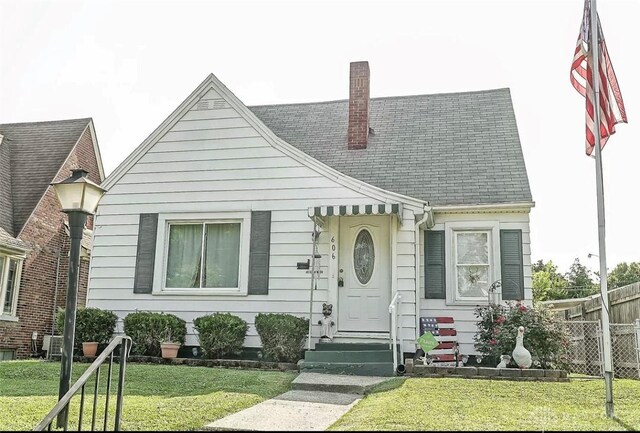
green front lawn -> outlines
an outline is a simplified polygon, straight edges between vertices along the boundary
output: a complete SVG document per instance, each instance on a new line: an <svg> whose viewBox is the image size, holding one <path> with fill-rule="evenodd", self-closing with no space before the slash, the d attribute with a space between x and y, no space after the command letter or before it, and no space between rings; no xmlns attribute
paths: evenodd
<svg viewBox="0 0 640 433"><path fill-rule="evenodd" d="M126 430L188 430L197 429L215 420L253 405L287 391L296 373L181 366L149 365L129 363L126 370L125 399L121 429ZM32 430L56 404L60 367L60 363L38 361L9 361L0 363L0 430ZM93 379L87 385L83 429L90 428L93 390ZM118 365L114 364L109 414L109 420L113 420L117 382ZM79 397L74 397L70 411L70 429L77 429ZM98 414L103 415L106 367L102 370L100 387L102 395L98 400ZM82 374L89 364L74 364L72 383ZM96 426L102 429L101 420Z"/></svg>
<svg viewBox="0 0 640 433"><path fill-rule="evenodd" d="M456 379L397 378L382 385L373 393L367 396L332 426L331 430L609 430L640 429L640 380L614 380L615 408L619 421L607 419L603 413L604 381L573 381L568 383L521 382ZM287 391L296 373L180 366L148 365L128 363L122 430L192 430ZM0 430L31 430L56 403L60 363L33 361L10 361L0 363ZM87 387L83 429L89 429L93 386L93 380ZM101 376L98 427L102 429L106 368ZM75 398L70 413L70 429L77 429L79 398ZM87 368L88 364L75 364L74 380ZM110 420L114 419L115 399L112 395L110 402ZM117 365L114 364L113 393L117 382Z"/></svg>
<svg viewBox="0 0 640 433"><path fill-rule="evenodd" d="M640 380L614 380L614 398L615 410L619 422L604 417L604 384L602 380L592 381L575 381L564 383L495 381L486 380L410 378L405 380L395 379L359 402L355 407L332 426L331 430L561 430L611 430L640 429Z"/></svg>

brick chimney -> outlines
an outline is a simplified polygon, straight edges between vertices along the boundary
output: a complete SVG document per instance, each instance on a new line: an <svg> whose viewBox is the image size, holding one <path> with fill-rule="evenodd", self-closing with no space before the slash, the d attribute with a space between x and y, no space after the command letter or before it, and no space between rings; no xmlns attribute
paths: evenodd
<svg viewBox="0 0 640 433"><path fill-rule="evenodd" d="M362 149L367 148L369 129L369 111L370 89L370 73L368 61L362 61L360 62L350 62L350 85L349 106L348 129L348 137L347 142L349 150Z"/></svg>

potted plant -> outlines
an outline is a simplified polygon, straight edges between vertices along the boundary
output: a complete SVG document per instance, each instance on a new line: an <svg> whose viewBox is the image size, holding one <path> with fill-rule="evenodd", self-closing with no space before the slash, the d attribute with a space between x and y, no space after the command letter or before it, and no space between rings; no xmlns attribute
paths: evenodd
<svg viewBox="0 0 640 433"><path fill-rule="evenodd" d="M95 357L97 352L98 344L98 342L82 342L82 347L83 355L86 357Z"/></svg>
<svg viewBox="0 0 640 433"><path fill-rule="evenodd" d="M115 330L117 319L117 315L110 311L96 308L80 308L77 312L76 317L74 345L77 348L82 347L82 352L85 357L95 357L99 344L107 343L111 338ZM61 334L64 329L64 310L61 310L57 313L56 322L58 330Z"/></svg>
<svg viewBox="0 0 640 433"><path fill-rule="evenodd" d="M167 327L165 331L165 336L164 340L161 344L162 358L167 359L173 359L177 357L177 354L181 344L180 342L172 342L172 331L170 327Z"/></svg>

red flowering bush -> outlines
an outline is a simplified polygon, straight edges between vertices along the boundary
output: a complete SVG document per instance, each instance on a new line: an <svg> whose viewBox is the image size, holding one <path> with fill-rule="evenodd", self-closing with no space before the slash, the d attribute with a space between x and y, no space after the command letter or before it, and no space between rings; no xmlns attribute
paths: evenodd
<svg viewBox="0 0 640 433"><path fill-rule="evenodd" d="M518 327L522 325L525 329L524 345L532 355L534 362L533 367L566 369L568 360L567 353L570 343L568 331L558 316L541 305L529 308L518 302L507 302L506 305L492 304L476 307L475 314L479 320L477 324L478 329L474 337L476 350L489 359L494 367L499 362L501 355L510 355L515 347ZM512 366L516 363L511 360Z"/></svg>

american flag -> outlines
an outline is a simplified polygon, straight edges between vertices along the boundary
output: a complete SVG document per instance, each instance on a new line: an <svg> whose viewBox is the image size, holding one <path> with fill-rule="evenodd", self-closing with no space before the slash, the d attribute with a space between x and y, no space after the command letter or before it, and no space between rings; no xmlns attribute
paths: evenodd
<svg viewBox="0 0 640 433"><path fill-rule="evenodd" d="M590 0L585 0L584 14L576 47L570 75L571 82L574 87L586 100L586 155L591 155L595 147L594 122L593 84L592 63L590 59L591 50L590 37L591 13ZM598 16L598 54L600 102L600 126L601 148L604 146L610 136L615 133L615 125L620 122L628 123L624 105L614 70L610 60L600 22Z"/></svg>

